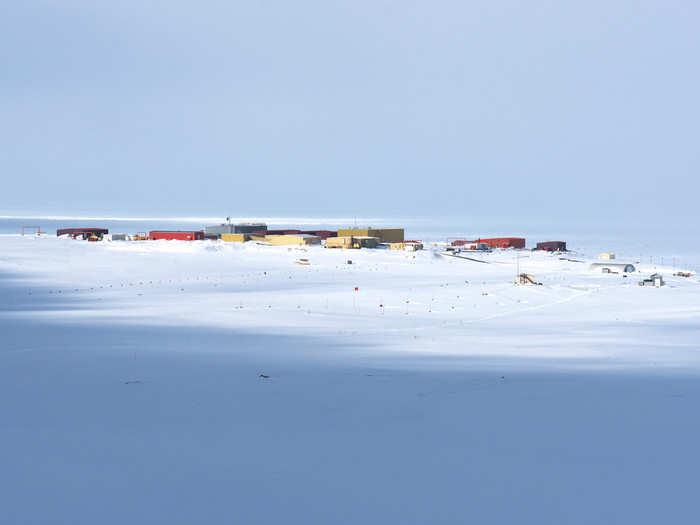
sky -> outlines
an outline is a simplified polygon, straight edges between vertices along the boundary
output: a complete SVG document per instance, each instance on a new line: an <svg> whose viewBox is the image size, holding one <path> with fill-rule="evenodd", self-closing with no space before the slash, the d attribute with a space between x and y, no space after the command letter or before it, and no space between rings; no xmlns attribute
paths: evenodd
<svg viewBox="0 0 700 525"><path fill-rule="evenodd" d="M507 220L580 223L592 220L648 225L655 222L698 224L700 88L700 4L695 2L393 1L131 1L30 1L6 3L0 22L0 170L3 182L0 214L200 215L397 216L492 216Z"/></svg>

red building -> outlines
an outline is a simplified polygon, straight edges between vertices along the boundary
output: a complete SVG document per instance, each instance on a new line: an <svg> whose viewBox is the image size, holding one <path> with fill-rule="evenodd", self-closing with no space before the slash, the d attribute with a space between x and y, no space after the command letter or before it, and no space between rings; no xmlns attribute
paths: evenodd
<svg viewBox="0 0 700 525"><path fill-rule="evenodd" d="M487 243L490 248L525 248L526 242L524 238L510 237L505 237L503 238L497 238L479 239L475 242L480 243Z"/></svg>
<svg viewBox="0 0 700 525"><path fill-rule="evenodd" d="M506 237L502 238L481 238L472 242L479 243L487 243L489 248L525 248L526 242L524 238L510 237Z"/></svg>
<svg viewBox="0 0 700 525"><path fill-rule="evenodd" d="M452 240L448 239L448 243L452 246L463 246L483 244L487 244L489 249L498 248L525 248L526 242L524 238L512 237L505 237L503 238L480 238L475 240L459 239Z"/></svg>
<svg viewBox="0 0 700 525"><path fill-rule="evenodd" d="M563 252L567 251L566 242L562 241L549 241L545 242L539 242L536 246L536 250L548 251L552 252L559 251L563 251Z"/></svg>
<svg viewBox="0 0 700 525"><path fill-rule="evenodd" d="M158 240L162 239L169 240L186 240L184 241L200 240L204 239L204 231L151 231L149 234L149 239L154 240Z"/></svg>

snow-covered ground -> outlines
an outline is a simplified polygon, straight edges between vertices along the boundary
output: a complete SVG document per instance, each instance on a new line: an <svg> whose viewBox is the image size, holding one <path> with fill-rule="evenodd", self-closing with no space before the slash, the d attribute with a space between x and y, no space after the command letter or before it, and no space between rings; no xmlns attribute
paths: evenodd
<svg viewBox="0 0 700 525"><path fill-rule="evenodd" d="M476 261L440 255L438 248L415 252L380 250L329 250L321 247L293 248L219 242L80 242L65 238L4 236L3 271L19 276L16 285L24 292L33 318L54 322L113 323L231 330L279 335L308 335L358 347L351 357L353 361L366 354L372 361L379 358L439 356L457 358L480 358L474 364L482 365L504 357L524 357L530 366L547 365L609 367L626 366L687 366L700 363L695 346L700 310L700 279L673 276L673 268L636 264L639 272L628 276L590 272L589 261L580 256L506 250L474 255ZM638 287L637 282L653 272L662 273L668 285L662 288ZM514 286L516 268L533 275L543 286ZM42 309L41 304L58 296L73 307ZM310 265L296 264L306 258Z"/></svg>
<svg viewBox="0 0 700 525"><path fill-rule="evenodd" d="M629 259L640 271L627 277L591 273L584 254L556 255L505 250L476 256L483 263L442 256L433 248L415 253L381 250L304 249L218 242L83 242L51 237L0 235L0 407L3 413L0 442L5 458L0 480L0 505L11 523L125 523L647 523L692 521L700 423L695 408L700 398L700 279L672 276L680 268ZM663 273L667 286L659 288L636 286L653 271ZM514 286L517 267L541 281L542 286Z"/></svg>

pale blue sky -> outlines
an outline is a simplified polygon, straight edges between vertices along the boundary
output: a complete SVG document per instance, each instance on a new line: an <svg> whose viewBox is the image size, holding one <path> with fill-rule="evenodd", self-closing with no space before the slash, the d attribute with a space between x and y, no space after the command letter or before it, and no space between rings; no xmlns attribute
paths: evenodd
<svg viewBox="0 0 700 525"><path fill-rule="evenodd" d="M641 223L679 218L697 222L700 102L700 5L696 2L532 2L462 1L234 2L124 1L108 3L62 0L5 3L0 21L0 135L0 166L4 182L0 214L29 212L170 215L329 215L350 216L479 214L545 221L636 218Z"/></svg>

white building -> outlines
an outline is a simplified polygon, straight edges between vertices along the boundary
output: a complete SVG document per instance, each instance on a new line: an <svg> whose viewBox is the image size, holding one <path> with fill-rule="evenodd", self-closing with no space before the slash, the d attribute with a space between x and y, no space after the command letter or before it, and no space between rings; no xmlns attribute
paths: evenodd
<svg viewBox="0 0 700 525"><path fill-rule="evenodd" d="M605 273L614 273L618 274L625 273L631 273L637 271L633 264L626 263L617 263L609 262L605 263L601 262L592 263L589 268L590 271Z"/></svg>

